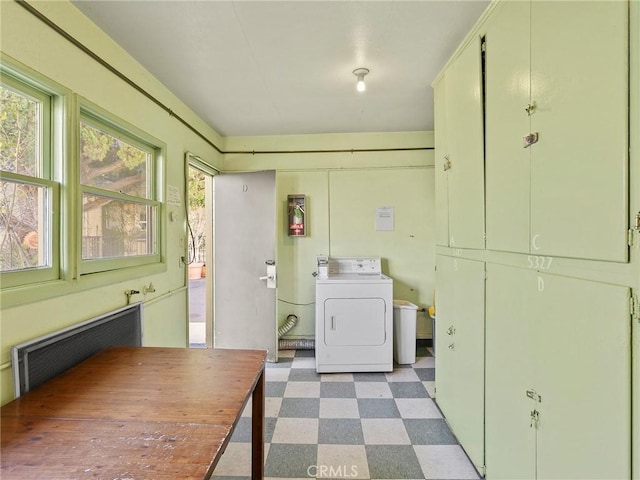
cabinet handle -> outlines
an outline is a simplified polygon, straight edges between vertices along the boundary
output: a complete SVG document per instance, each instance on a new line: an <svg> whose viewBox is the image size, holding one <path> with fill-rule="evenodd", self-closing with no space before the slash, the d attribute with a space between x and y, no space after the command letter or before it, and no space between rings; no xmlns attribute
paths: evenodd
<svg viewBox="0 0 640 480"><path fill-rule="evenodd" d="M331 330L336 330L335 317L333 316L331 316Z"/></svg>
<svg viewBox="0 0 640 480"><path fill-rule="evenodd" d="M449 335L451 335L455 334L455 328L452 326L451 326L447 329L446 333Z"/></svg>

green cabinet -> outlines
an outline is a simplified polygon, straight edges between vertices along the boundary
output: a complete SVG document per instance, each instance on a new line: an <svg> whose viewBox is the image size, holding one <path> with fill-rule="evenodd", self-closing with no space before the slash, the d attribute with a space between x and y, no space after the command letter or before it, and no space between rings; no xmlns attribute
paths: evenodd
<svg viewBox="0 0 640 480"><path fill-rule="evenodd" d="M578 478L582 479L631 478L631 396L629 379L631 375L631 325L628 288L501 265L487 264L486 303L486 453L487 477L493 479L533 478L546 479Z"/></svg>
<svg viewBox="0 0 640 480"><path fill-rule="evenodd" d="M484 464L484 290L485 271L483 262L439 255L436 257L438 292L436 299L437 320L436 325L436 400L452 430L478 470L482 471Z"/></svg>
<svg viewBox="0 0 640 480"><path fill-rule="evenodd" d="M620 262L627 262L628 193L628 3L624 1L564 2L502 2L497 5L486 27L486 119L487 249ZM527 147L525 136L536 134L538 140Z"/></svg>
<svg viewBox="0 0 640 480"><path fill-rule="evenodd" d="M436 200L441 209L437 218L437 244L459 248L484 249L484 155L482 91L482 70L480 48L480 40L477 39L469 43L449 67L436 86L436 104L435 119L437 131L436 136ZM448 238L444 238L444 232L448 232Z"/></svg>

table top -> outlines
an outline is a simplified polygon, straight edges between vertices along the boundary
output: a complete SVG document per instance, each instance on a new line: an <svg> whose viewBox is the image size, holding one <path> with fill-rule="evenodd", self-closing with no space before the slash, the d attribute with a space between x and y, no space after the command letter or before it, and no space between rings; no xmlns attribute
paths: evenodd
<svg viewBox="0 0 640 480"><path fill-rule="evenodd" d="M231 433L264 370L265 351L251 350L193 349L139 347L114 347L103 351L1 408L1 460L0 475L3 479L18 478L101 478L120 479L143 478L207 478L212 472L229 439Z"/></svg>

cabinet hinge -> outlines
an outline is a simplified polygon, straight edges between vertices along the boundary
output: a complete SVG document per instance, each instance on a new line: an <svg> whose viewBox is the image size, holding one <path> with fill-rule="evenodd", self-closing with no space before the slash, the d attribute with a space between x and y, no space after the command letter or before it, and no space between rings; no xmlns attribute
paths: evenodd
<svg viewBox="0 0 640 480"><path fill-rule="evenodd" d="M635 223L634 221L633 229L640 231L640 212L638 212L635 217Z"/></svg>
<svg viewBox="0 0 640 480"><path fill-rule="evenodd" d="M630 229L628 230L627 241L629 247L633 246L634 229Z"/></svg>
<svg viewBox="0 0 640 480"><path fill-rule="evenodd" d="M640 322L640 308L637 295L633 293L632 293L629 299L629 302L630 314L633 320Z"/></svg>

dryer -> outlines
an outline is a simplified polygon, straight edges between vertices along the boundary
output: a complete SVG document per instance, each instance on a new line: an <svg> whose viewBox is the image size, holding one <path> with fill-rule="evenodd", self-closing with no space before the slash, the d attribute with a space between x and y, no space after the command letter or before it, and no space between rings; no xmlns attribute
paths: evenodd
<svg viewBox="0 0 640 480"><path fill-rule="evenodd" d="M318 257L319 274L316 278L316 337L315 345L316 369L318 373L335 372L387 372L393 370L393 280L381 272L381 259L377 257Z"/></svg>

